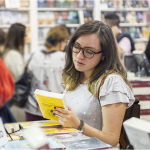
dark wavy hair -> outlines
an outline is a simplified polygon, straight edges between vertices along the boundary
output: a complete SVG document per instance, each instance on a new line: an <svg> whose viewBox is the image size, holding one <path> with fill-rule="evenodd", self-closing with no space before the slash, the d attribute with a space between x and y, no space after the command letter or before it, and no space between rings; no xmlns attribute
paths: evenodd
<svg viewBox="0 0 150 150"><path fill-rule="evenodd" d="M97 87L100 79L106 75L113 73L120 75L129 87L132 89L127 79L127 74L125 69L121 63L119 58L114 36L112 31L109 25L103 22L99 21L90 21L80 26L76 31L69 42L66 52L66 62L65 67L63 70L63 80L65 87L67 91L71 91L75 89L79 84L79 79L81 74L82 73L75 69L75 67L73 61L71 47L71 43L74 43L77 39L79 37L83 35L96 34L100 41L100 43L99 43L102 49L105 59L100 61L98 65L96 66L94 71L92 73L89 80L88 81L88 89L93 95L98 97L98 93L96 92L95 91L95 87Z"/></svg>

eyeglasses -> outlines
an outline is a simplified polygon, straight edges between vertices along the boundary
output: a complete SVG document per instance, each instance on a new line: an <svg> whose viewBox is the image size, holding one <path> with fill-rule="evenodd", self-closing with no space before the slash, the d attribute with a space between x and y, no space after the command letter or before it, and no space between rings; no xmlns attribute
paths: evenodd
<svg viewBox="0 0 150 150"><path fill-rule="evenodd" d="M98 54L102 52L103 51L95 52L91 50L89 49L91 48L81 48L79 44L77 43L72 43L71 46L71 48L74 53L78 53L82 50L84 56L89 59L93 58L95 54Z"/></svg>
<svg viewBox="0 0 150 150"><path fill-rule="evenodd" d="M10 135L12 134L16 134L14 135L19 137L19 139L24 139L22 135L22 131L23 127L19 124L18 123L19 129L19 130L14 131L10 133L9 133L6 128L5 126L5 130L8 135L13 142L13 138L11 137L14 137Z"/></svg>

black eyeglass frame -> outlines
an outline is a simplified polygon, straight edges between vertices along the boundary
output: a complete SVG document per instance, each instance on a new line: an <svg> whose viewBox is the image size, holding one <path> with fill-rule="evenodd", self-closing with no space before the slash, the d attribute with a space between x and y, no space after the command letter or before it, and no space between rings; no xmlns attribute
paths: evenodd
<svg viewBox="0 0 150 150"><path fill-rule="evenodd" d="M11 134L21 131L23 128L19 123L19 130L13 131L15 132L8 133L8 132L5 127L6 134L7 133L11 140L12 141L13 141L13 137L12 139ZM18 135L20 138L21 139L23 139L23 137Z"/></svg>
<svg viewBox="0 0 150 150"><path fill-rule="evenodd" d="M84 51L87 51L85 49L81 47L77 48L79 51L78 52L74 52L73 49L75 43L71 43L71 48L72 52L77 53L78 53L82 50L84 57L89 58L87 59L92 59L96 53L97 54L104 52L102 50L98 52L95 52L91 50L88 50L94 54L91 55L94 55L90 58L86 57L84 53Z"/></svg>

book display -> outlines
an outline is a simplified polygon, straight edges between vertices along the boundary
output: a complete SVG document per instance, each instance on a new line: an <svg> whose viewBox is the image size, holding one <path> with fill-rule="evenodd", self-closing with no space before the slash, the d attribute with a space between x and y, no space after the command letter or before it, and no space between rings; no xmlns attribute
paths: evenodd
<svg viewBox="0 0 150 150"><path fill-rule="evenodd" d="M100 9L101 17L100 17L103 22L104 18L105 13L106 14L113 13L117 14L120 18L121 23L120 24L121 30L124 32L130 33L131 37L133 38L135 42L135 46L136 50L145 50L150 34L149 19L150 13L150 1L148 0L107 0L100 0Z"/></svg>
<svg viewBox="0 0 150 150"><path fill-rule="evenodd" d="M68 29L70 35L72 35L77 28L82 24L88 21L93 20L93 13L94 1L92 0L37 0L38 12L38 38L39 44L43 44L46 37L47 31L52 27L58 25L65 25Z"/></svg>

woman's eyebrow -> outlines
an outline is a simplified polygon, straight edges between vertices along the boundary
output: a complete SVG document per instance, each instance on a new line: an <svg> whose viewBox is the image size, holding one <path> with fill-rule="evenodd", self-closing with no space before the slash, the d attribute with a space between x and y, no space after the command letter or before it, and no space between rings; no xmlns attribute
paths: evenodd
<svg viewBox="0 0 150 150"><path fill-rule="evenodd" d="M95 50L97 50L95 48L91 47L83 47L85 48L89 48ZM79 44L80 47L81 45L77 42L74 43Z"/></svg>

